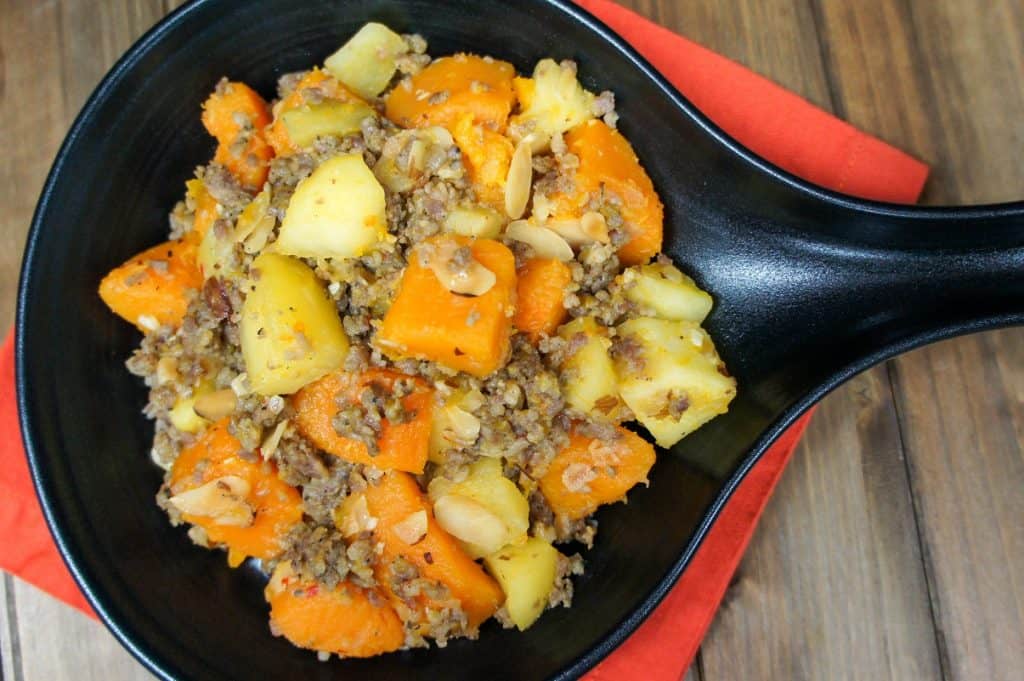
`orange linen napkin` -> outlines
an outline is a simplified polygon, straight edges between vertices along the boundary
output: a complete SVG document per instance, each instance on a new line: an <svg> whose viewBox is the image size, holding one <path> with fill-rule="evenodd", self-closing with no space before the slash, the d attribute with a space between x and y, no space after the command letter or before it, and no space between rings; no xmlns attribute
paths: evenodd
<svg viewBox="0 0 1024 681"><path fill-rule="evenodd" d="M728 133L761 156L806 179L826 187L867 198L906 203L916 202L928 173L927 166L896 149L861 132L745 68L687 40L607 0L578 0L579 4L599 17L638 49L678 89ZM678 681L688 667L732 577L764 507L807 423L808 414L783 435L742 482L673 591L629 640L587 675L588 681L636 680L653 681ZM0 431L9 435L0 445L0 566L89 614L93 614L53 546L32 487L19 432L14 397L13 341L9 335L0 352Z"/></svg>

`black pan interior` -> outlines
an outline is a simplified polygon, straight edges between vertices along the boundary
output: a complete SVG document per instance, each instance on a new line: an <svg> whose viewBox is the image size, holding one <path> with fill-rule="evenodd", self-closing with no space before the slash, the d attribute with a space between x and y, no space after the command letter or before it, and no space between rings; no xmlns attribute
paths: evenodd
<svg viewBox="0 0 1024 681"><path fill-rule="evenodd" d="M61 548L104 619L141 660L161 676L182 678L393 679L547 678L575 676L596 662L639 623L677 575L725 496L768 442L808 404L851 373L911 345L945 335L1020 321L1022 289L993 284L1021 265L1021 232L1006 226L1006 210L978 210L968 215L1010 250L976 249L958 236L959 213L906 214L894 208L850 203L799 184L733 147L618 45L562 3L534 0L511 3L498 0L307 0L210 0L190 5L139 42L90 102L62 150L41 201L30 238L19 302L19 384L23 423L37 484ZM550 611L525 634L485 626L479 641L457 641L444 650L418 650L365 661L318 663L315 657L269 635L258 573L227 570L224 555L195 549L152 503L161 474L147 459L152 426L140 415L145 389L122 366L138 339L136 332L107 312L94 291L106 270L166 235L166 216L195 167L210 158L213 144L199 124L199 105L222 75L248 82L269 97L280 74L315 65L369 19L427 36L432 55L464 51L493 54L528 72L540 57L575 58L587 87L616 91L621 128L646 166L666 205L666 251L717 298L708 325L741 390L731 411L659 458L650 488L633 491L629 503L601 510L599 541L587 555L588 573L577 581L574 608ZM940 273L953 283L939 295L921 282ZM959 302L978 299L979 290L989 294L968 312L956 312Z"/></svg>

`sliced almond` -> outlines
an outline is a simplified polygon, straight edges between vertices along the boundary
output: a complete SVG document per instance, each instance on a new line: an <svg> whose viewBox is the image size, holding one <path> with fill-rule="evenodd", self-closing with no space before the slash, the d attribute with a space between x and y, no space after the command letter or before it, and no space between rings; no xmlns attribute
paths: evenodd
<svg viewBox="0 0 1024 681"><path fill-rule="evenodd" d="M584 213L580 220L580 224L583 234L587 237L600 243L609 243L610 239L608 229L607 222L603 214L595 211L589 211Z"/></svg>
<svg viewBox="0 0 1024 681"><path fill-rule="evenodd" d="M248 395L252 392L251 386L247 372L243 372L239 374L231 381L230 386L232 390L239 397L244 397Z"/></svg>
<svg viewBox="0 0 1024 681"><path fill-rule="evenodd" d="M506 213L514 220L521 218L528 204L533 176L531 139L529 135L518 143L511 159L507 176L504 195Z"/></svg>
<svg viewBox="0 0 1024 681"><path fill-rule="evenodd" d="M453 240L445 240L420 249L417 254L421 263L433 271L441 284L449 291L459 294L477 296L482 295L491 289L496 283L496 275L473 258L466 265L454 265L454 258L461 247Z"/></svg>
<svg viewBox="0 0 1024 681"><path fill-rule="evenodd" d="M392 526L392 530L397 537L406 544L411 546L422 540L426 535L428 527L428 520L426 511L421 509L409 515L401 521Z"/></svg>
<svg viewBox="0 0 1024 681"><path fill-rule="evenodd" d="M266 460L273 456L290 421L286 419L278 423L274 430L265 438L260 447L260 452L263 459Z"/></svg>
<svg viewBox="0 0 1024 681"><path fill-rule="evenodd" d="M503 546L508 534L508 528L501 518L481 504L467 497L455 493L442 496L434 502L434 514L439 525L450 534L461 540L478 546L487 554L499 549Z"/></svg>
<svg viewBox="0 0 1024 681"><path fill-rule="evenodd" d="M567 491L573 493L589 491L589 483L597 478L597 473L593 466L583 463L572 463L567 466L562 473L561 480Z"/></svg>
<svg viewBox="0 0 1024 681"><path fill-rule="evenodd" d="M609 243L610 240L606 220L602 214L594 211L588 211L579 219L558 219L546 221L543 225L565 238L567 242L574 246L578 246L590 243Z"/></svg>
<svg viewBox="0 0 1024 681"><path fill-rule="evenodd" d="M572 248L564 238L550 229L532 224L524 220L516 220L509 224L505 233L508 238L525 243L532 247L536 256L543 258L553 258L564 262L571 261L574 256Z"/></svg>
<svg viewBox="0 0 1024 681"><path fill-rule="evenodd" d="M336 518L336 525L345 537L350 537L371 531L377 526L377 519L370 515L365 495L359 494L345 499L338 511Z"/></svg>
<svg viewBox="0 0 1024 681"><path fill-rule="evenodd" d="M201 395L196 398L193 404L193 409L197 415L211 421L216 421L231 414L237 405L237 398L234 391L228 388Z"/></svg>
<svg viewBox="0 0 1024 681"><path fill-rule="evenodd" d="M237 476L224 476L210 481L199 487L170 497L169 502L184 514L211 518L218 525L249 527L254 519L254 511L246 500L251 488L247 481Z"/></svg>
<svg viewBox="0 0 1024 681"><path fill-rule="evenodd" d="M449 422L449 429L455 441L461 444L469 445L475 442L479 435L481 427L479 419L472 414L455 405L451 405L444 408Z"/></svg>
<svg viewBox="0 0 1024 681"><path fill-rule="evenodd" d="M588 446L588 452L591 456L591 460L595 466L619 466L622 462L622 449L621 445L614 442L610 443L598 439L594 439Z"/></svg>
<svg viewBox="0 0 1024 681"><path fill-rule="evenodd" d="M455 143L450 133L443 128L435 126L426 128L402 131L388 139L373 170L379 182L391 192L400 192L412 190L421 179L432 158L441 158Z"/></svg>
<svg viewBox="0 0 1024 681"><path fill-rule="evenodd" d="M247 253L252 255L258 253L264 249L276 224L275 218L271 215L267 214L257 222L254 228L247 238L243 241L243 250Z"/></svg>
<svg viewBox="0 0 1024 681"><path fill-rule="evenodd" d="M269 187L262 191L249 203L238 217L232 237L236 243L243 243L257 228L268 215L271 199Z"/></svg>
<svg viewBox="0 0 1024 681"><path fill-rule="evenodd" d="M463 396L459 403L460 407L471 412L479 409L485 404L486 398L480 390L476 389L472 389Z"/></svg>

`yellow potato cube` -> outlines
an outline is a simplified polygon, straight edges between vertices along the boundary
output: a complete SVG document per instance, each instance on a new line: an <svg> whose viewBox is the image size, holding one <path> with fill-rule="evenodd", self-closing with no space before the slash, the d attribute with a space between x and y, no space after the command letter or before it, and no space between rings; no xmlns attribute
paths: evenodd
<svg viewBox="0 0 1024 681"><path fill-rule="evenodd" d="M312 270L300 260L275 253L264 253L253 261L250 270L253 287L243 305L240 325L241 347L250 383L255 392L262 395L290 394L307 384L341 367L350 346L335 306Z"/></svg>
<svg viewBox="0 0 1024 681"><path fill-rule="evenodd" d="M300 182L291 198L284 217L276 245L278 252L288 255L321 258L330 257L347 258L360 256L372 250L387 237L385 193L373 173L366 165L361 154L348 154L329 159L320 165L311 175Z"/></svg>
<svg viewBox="0 0 1024 681"><path fill-rule="evenodd" d="M482 458L470 466L466 480L456 483L441 477L434 478L428 487L428 494L435 505L435 513L439 503L449 511L451 519L463 526L473 522L475 529L485 530L476 535L485 541L463 539L462 546L475 559L492 553L504 545L524 541L529 525L529 503L515 483L503 476L500 460L495 458ZM437 518L444 528L462 540L460 529L446 527L443 512ZM452 504L453 498L459 501ZM491 530L492 526L500 531Z"/></svg>
<svg viewBox="0 0 1024 681"><path fill-rule="evenodd" d="M343 102L328 100L315 105L308 105L282 113L282 120L292 143L301 148L311 146L316 138L322 136L332 136L343 137L360 131L362 122L375 115L373 108L362 102Z"/></svg>
<svg viewBox="0 0 1024 681"><path fill-rule="evenodd" d="M580 342L574 338L582 334L585 339L582 344L562 365L560 375L562 390L570 407L594 418L604 420L619 420L621 405L618 393L618 381L613 361L609 353L612 343L608 336L608 330L599 325L593 317L580 317L560 327L558 334L572 344Z"/></svg>
<svg viewBox="0 0 1024 681"><path fill-rule="evenodd" d="M710 295L698 287L692 279L670 264L656 263L628 268L621 274L621 281L625 288L625 297L639 306L643 314L667 320L684 320L702 324L712 307L713 302Z"/></svg>
<svg viewBox="0 0 1024 681"><path fill-rule="evenodd" d="M687 321L672 321L649 318L637 318L618 326L619 341L627 351L619 353L615 363L619 384L619 393L627 405L662 447L669 447L714 417L725 412L736 393L736 380L728 375L709 335L695 323Z"/></svg>
<svg viewBox="0 0 1024 681"><path fill-rule="evenodd" d="M382 24L372 22L366 24L337 51L325 60L325 68L355 93L366 99L374 98L384 90L391 80L397 68L396 59L408 51L408 47L404 39Z"/></svg>
<svg viewBox="0 0 1024 681"><path fill-rule="evenodd" d="M580 85L573 69L564 67L550 58L537 62L531 79L517 78L514 83L523 111L511 119L512 129L520 128L536 134L534 150L544 147L551 137L563 133L580 124L595 117L593 112L595 96Z"/></svg>
<svg viewBox="0 0 1024 681"><path fill-rule="evenodd" d="M548 543L534 536L521 544L507 546L484 559L485 566L498 582L506 596L505 606L511 619L521 631L531 626L539 617L548 605L550 594L556 582L559 552Z"/></svg>

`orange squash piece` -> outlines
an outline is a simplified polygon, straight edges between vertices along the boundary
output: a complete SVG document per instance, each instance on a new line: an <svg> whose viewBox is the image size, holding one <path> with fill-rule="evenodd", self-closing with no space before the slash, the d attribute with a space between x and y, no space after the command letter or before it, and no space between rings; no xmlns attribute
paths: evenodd
<svg viewBox="0 0 1024 681"><path fill-rule="evenodd" d="M579 217L586 209L587 203L603 189L621 200L621 213L629 239L618 251L620 261L627 266L645 263L661 250L663 235L663 206L648 175L641 165L628 141L618 132L599 120L590 120L575 127L566 134L565 139L569 151L580 159L574 178L575 191L570 195L551 196L556 217Z"/></svg>
<svg viewBox="0 0 1024 681"><path fill-rule="evenodd" d="M467 54L458 54L453 56L439 58L411 78L392 89L385 99L385 114L391 121L405 128L423 127L437 125L452 130L458 118L469 113L473 122L484 125L497 133L504 130L515 99L512 83L515 71L511 63Z"/></svg>
<svg viewBox="0 0 1024 681"><path fill-rule="evenodd" d="M262 130L272 121L267 104L259 94L243 83L230 81L212 94L203 105L202 121L208 132L218 140L218 146L213 160L229 168L243 186L251 190L259 190L266 180L269 170L269 162L275 154L264 138ZM237 143L242 134L248 135L244 146ZM243 126L239 119L248 120L248 125Z"/></svg>
<svg viewBox="0 0 1024 681"><path fill-rule="evenodd" d="M345 580L332 590L315 583L301 581L292 571L290 563L286 561L278 565L264 592L265 598L271 607L270 618L272 629L300 648L337 654L343 657L365 658L397 650L404 644L404 630L402 622L384 597L374 590L363 589Z"/></svg>
<svg viewBox="0 0 1024 681"><path fill-rule="evenodd" d="M304 387L293 396L292 403L296 412L295 423L300 432L318 447L329 453L351 462L375 466L381 470L395 469L418 474L422 473L427 459L431 427L433 392L421 379L414 379L419 388L401 400L406 411L416 414L411 420L401 424L392 424L385 420L378 441L379 454L371 456L364 442L339 435L331 423L339 408L336 398L340 393L355 403L364 388L373 383L391 391L395 381L401 378L411 378L400 373L383 369L371 369L360 374L341 372L332 373Z"/></svg>
<svg viewBox="0 0 1024 681"><path fill-rule="evenodd" d="M511 160L515 147L508 138L480 124L474 123L472 115L464 114L457 119L451 131L454 139L462 153L463 161L479 200L499 210L504 213L504 190Z"/></svg>
<svg viewBox="0 0 1024 681"><path fill-rule="evenodd" d="M188 514L181 516L188 522L204 528L211 543L226 546L229 550L229 563L234 567L248 556L266 560L276 557L282 551L282 541L292 527L300 521L303 513L301 496L297 490L283 482L278 476L274 464L267 461L251 461L241 456L243 449L241 444L228 430L228 418L212 424L196 442L182 451L171 469L170 492L177 495L224 476L236 476L246 481L251 488L246 500L252 507L254 515L252 524L246 527L218 524L213 518Z"/></svg>
<svg viewBox="0 0 1024 681"><path fill-rule="evenodd" d="M646 481L647 475L655 460L655 448L636 434L617 426L620 438L610 441L604 441L582 435L574 429L570 434L569 442L554 458L538 484L554 514L574 520L586 517L602 505L624 500L627 492L638 483Z"/></svg>
<svg viewBox="0 0 1024 681"><path fill-rule="evenodd" d="M513 80L513 89L520 106L520 110L528 109L532 104L534 97L536 88L536 84L533 78L528 77L516 76Z"/></svg>
<svg viewBox="0 0 1024 681"><path fill-rule="evenodd" d="M387 574L389 563L400 557L415 565L422 577L445 585L453 597L460 602L470 625L474 628L493 615L505 598L498 584L458 546L456 540L439 526L434 518L431 505L411 475L397 471L389 471L377 485L370 484L364 492L370 515L378 520L373 534L383 545L377 572L378 582L386 586L390 581ZM418 511L425 511L427 518L427 532L421 540L410 546L393 527ZM424 595L417 604L422 618L422 610L431 604ZM395 595L391 594L396 603L407 608Z"/></svg>
<svg viewBox="0 0 1024 681"><path fill-rule="evenodd" d="M435 243L442 239L455 239L459 245L469 245L475 260L495 274L497 283L481 296L466 296L453 293L444 287L432 270L422 265L414 254L403 275L398 292L376 335L376 343L392 358L414 357L438 362L448 367L482 377L489 375L503 364L509 352L515 299L516 279L514 256L508 248L494 240L444 236L428 240Z"/></svg>
<svg viewBox="0 0 1024 681"><path fill-rule="evenodd" d="M190 290L202 288L203 278L196 259L197 243L189 238L163 243L141 252L106 275L99 285L99 295L112 311L145 332L152 330L153 324L177 327L187 312Z"/></svg>
<svg viewBox="0 0 1024 681"><path fill-rule="evenodd" d="M518 270L516 314L514 318L514 325L521 332L527 335L531 342L535 344L545 335L553 335L568 314L563 303L566 289L572 281L571 270L567 264L555 259L534 258L529 260Z"/></svg>
<svg viewBox="0 0 1024 681"><path fill-rule="evenodd" d="M299 149L292 143L281 115L289 111L300 108L307 103L307 90L316 89L324 98L341 102L360 102L364 100L349 90L329 73L318 68L313 68L297 82L293 90L274 107L274 121L264 130L264 136L278 157L295 153Z"/></svg>

